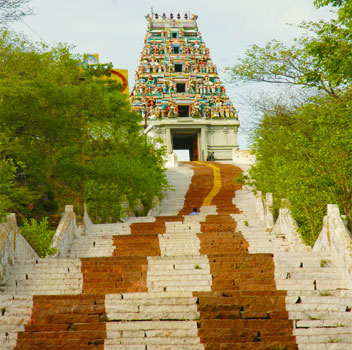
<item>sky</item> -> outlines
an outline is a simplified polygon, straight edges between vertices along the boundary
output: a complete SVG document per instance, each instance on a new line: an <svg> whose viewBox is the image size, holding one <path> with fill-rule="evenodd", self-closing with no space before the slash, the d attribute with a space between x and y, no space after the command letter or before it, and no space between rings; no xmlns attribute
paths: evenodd
<svg viewBox="0 0 352 350"><path fill-rule="evenodd" d="M233 65L238 57L243 57L247 49L253 44L262 45L274 38L288 45L292 43L294 37L298 37L303 32L296 26L303 21L325 19L332 16L327 8L316 10L313 5L313 0L152 0L31 0L28 5L34 9L34 15L26 17L20 22L10 24L10 28L24 33L34 41L45 40L50 46L62 42L74 45L76 53L99 53L101 63L113 62L114 68L129 69L130 91L133 87L134 75L138 65L146 31L147 22L144 16L152 11L162 14L164 11L168 16L171 12L184 14L185 12L198 15L198 26L203 38L220 73L220 77L224 82L228 77L223 68ZM230 98L239 111L239 119L243 127L240 129L239 140L241 150L248 147L247 132L246 126L253 117L243 103L243 94L251 94L259 91L258 85L252 84L246 87L239 87L225 83Z"/></svg>

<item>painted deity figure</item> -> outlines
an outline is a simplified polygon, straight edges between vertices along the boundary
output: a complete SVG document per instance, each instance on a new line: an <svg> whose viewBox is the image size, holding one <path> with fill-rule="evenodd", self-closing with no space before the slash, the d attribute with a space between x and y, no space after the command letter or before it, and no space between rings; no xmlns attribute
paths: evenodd
<svg viewBox="0 0 352 350"><path fill-rule="evenodd" d="M176 104L172 102L172 99L169 103L169 110L168 117L178 116L177 115L177 108Z"/></svg>

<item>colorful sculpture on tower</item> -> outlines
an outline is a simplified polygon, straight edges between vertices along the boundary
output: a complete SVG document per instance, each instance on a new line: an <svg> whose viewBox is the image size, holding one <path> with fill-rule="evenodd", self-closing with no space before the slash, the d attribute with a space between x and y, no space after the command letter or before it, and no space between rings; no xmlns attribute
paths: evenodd
<svg viewBox="0 0 352 350"><path fill-rule="evenodd" d="M144 47L141 54L140 64L135 76L135 85L131 95L132 110L138 111L144 118L153 120L167 118L178 118L187 117L208 119L212 118L237 119L237 113L228 96L224 87L219 78L216 65L212 62L209 50L206 46L198 30L198 26L196 21L198 17L194 15L190 18L186 13L183 20L179 13L175 16L171 13L168 18L164 13L161 17L157 14L147 15L148 24Z"/></svg>

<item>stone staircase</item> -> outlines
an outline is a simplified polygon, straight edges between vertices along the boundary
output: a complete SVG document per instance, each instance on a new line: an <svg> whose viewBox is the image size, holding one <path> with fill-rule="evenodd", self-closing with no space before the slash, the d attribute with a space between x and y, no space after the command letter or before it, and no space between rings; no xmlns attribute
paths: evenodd
<svg viewBox="0 0 352 350"><path fill-rule="evenodd" d="M67 259L40 259L23 262L15 267L7 284L0 288L0 349L9 350L76 350L200 350L265 349L270 350L313 349L352 349L351 309L352 303L352 291L348 290L332 259L308 252L293 252L284 237L270 234L262 228L266 226L256 217L253 195L247 188L240 189L232 180L239 169L229 164L206 162L185 164L168 172L169 181L175 186L175 191L169 190L161 205L162 213L156 217L132 218L123 223L100 225L94 225L92 231L73 240ZM200 216L188 216L194 206L200 209ZM220 173L220 180L215 177L216 168Z"/></svg>
<svg viewBox="0 0 352 350"><path fill-rule="evenodd" d="M352 349L352 290L348 289L346 283L333 258L310 251L294 251L285 236L272 234L264 230L265 224L256 217L255 197L247 187L237 192L234 202L243 213L233 216L238 223L238 227L249 244L249 253L272 253L274 257L276 285L278 289L287 291L286 302L286 308L289 313L289 318L294 321L294 334L301 350Z"/></svg>

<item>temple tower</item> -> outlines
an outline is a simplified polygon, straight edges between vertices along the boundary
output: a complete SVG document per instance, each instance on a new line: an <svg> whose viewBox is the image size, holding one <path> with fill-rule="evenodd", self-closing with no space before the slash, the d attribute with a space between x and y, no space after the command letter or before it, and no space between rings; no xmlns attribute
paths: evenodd
<svg viewBox="0 0 352 350"><path fill-rule="evenodd" d="M182 149L189 150L190 160L206 160L208 154L213 153L216 160L232 160L232 148L238 149L237 135L239 124L236 110L229 99L217 73L217 68L211 59L209 50L202 39L197 24L197 16L193 15L190 19L186 13L182 19L180 14L167 16L154 14L145 16L148 22L145 44L141 54L140 64L136 72L134 88L131 95L132 108L142 114L146 126L150 127L155 138L163 138L169 153Z"/></svg>

